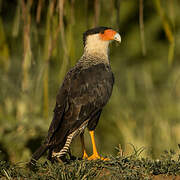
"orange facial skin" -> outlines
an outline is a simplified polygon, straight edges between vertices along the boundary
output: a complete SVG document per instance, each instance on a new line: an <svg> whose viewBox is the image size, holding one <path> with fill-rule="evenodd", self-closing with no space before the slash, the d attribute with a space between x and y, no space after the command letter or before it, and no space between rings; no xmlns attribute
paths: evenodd
<svg viewBox="0 0 180 180"><path fill-rule="evenodd" d="M103 32L105 33L100 33L100 38L105 41L114 40L114 37L117 32L111 29L108 29Z"/></svg>

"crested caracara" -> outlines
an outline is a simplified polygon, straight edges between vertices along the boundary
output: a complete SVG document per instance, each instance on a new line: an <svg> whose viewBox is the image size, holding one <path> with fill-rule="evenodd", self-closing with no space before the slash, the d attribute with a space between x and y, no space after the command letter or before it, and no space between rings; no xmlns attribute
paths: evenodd
<svg viewBox="0 0 180 180"><path fill-rule="evenodd" d="M105 159L100 157L97 151L94 138L94 131L97 125L103 108L108 101L111 95L113 87L114 81L114 77L110 65L108 55L108 49L109 43L113 40L120 42L121 38L119 34L111 28L103 27L96 27L98 28L91 29L87 31L83 34L84 52L82 56L74 67L67 73L61 86L58 94L56 100L56 104L54 110L54 116L49 128L47 136L44 143L37 150L32 156L31 162L39 159L48 149L48 159L52 160L55 158L62 158L67 152L73 139L78 135L80 135L82 145L82 149L83 153L82 157L89 160L94 159ZM84 142L84 138L83 134L86 127L88 128L92 142L93 154L89 157L86 152Z"/></svg>

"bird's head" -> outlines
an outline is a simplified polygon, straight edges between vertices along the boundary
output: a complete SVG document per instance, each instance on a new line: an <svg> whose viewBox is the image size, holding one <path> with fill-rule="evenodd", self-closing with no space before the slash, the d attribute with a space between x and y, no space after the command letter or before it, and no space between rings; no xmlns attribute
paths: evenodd
<svg viewBox="0 0 180 180"><path fill-rule="evenodd" d="M103 55L108 56L108 46L110 42L114 40L120 43L121 42L121 38L120 34L111 28L105 27L97 27L86 31L83 35L83 39L84 47L85 52L88 53L93 54L91 53L99 54L101 53Z"/></svg>

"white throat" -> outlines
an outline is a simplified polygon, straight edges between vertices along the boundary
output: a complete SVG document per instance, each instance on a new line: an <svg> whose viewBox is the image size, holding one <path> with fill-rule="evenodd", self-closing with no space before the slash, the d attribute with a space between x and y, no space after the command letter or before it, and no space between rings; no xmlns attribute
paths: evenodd
<svg viewBox="0 0 180 180"><path fill-rule="evenodd" d="M94 35L89 35L86 40L86 44L84 48L84 54L88 54L92 56L94 55L95 56L102 57L106 59L104 60L108 60L108 51L109 41L107 41L101 40L99 34L92 34Z"/></svg>

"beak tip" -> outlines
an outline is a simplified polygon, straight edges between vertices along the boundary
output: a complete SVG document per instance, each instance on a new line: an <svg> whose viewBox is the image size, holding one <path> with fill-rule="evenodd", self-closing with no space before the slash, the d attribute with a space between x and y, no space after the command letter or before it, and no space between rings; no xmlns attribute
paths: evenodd
<svg viewBox="0 0 180 180"><path fill-rule="evenodd" d="M121 43L121 37L119 33L116 33L114 37L114 40L120 43Z"/></svg>

